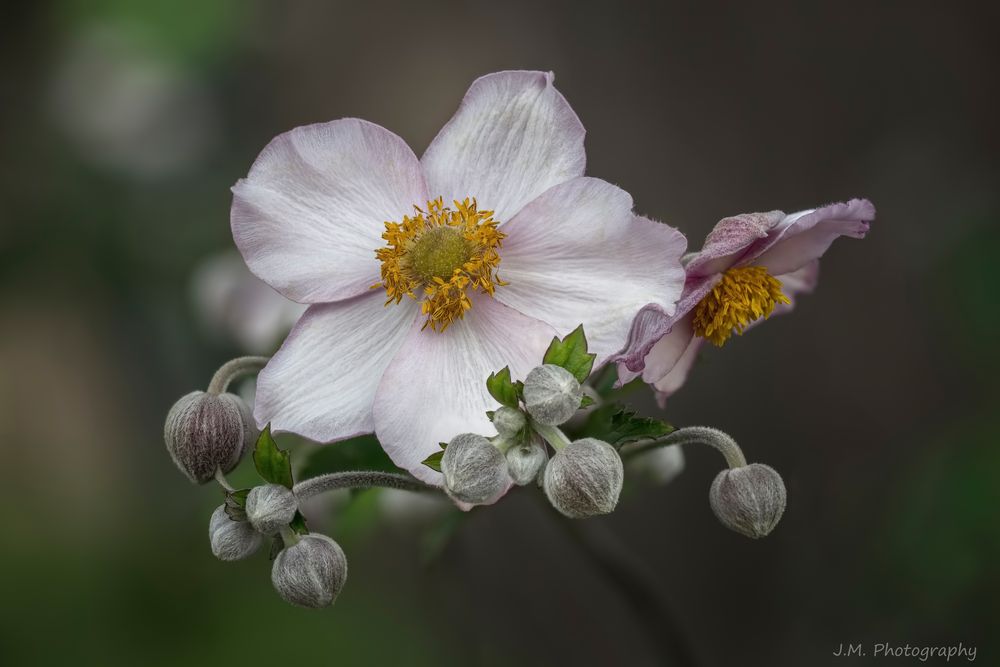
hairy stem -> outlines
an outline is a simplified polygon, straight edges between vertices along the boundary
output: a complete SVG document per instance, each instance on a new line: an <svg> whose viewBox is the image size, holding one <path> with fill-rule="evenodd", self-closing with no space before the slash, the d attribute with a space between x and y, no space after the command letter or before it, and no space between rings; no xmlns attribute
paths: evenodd
<svg viewBox="0 0 1000 667"><path fill-rule="evenodd" d="M441 490L404 474L375 471L350 471L325 474L294 484L293 492L300 501L331 490L355 488L387 488L419 492L433 491L437 492Z"/></svg>
<svg viewBox="0 0 1000 667"><path fill-rule="evenodd" d="M208 393L217 395L226 391L230 383L238 377L260 371L267 363L270 358L262 356L245 356L230 360L221 366L214 374L207 389Z"/></svg>
<svg viewBox="0 0 1000 667"><path fill-rule="evenodd" d="M624 458L630 458L659 447L674 445L685 445L695 443L707 444L718 450L725 458L730 469L743 467L748 464L739 446L732 437L720 430L714 428L701 426L693 426L679 429L662 438L635 444L622 453Z"/></svg>
<svg viewBox="0 0 1000 667"><path fill-rule="evenodd" d="M221 468L216 468L214 476L216 480L224 490L228 493L232 493L235 489L229 482Z"/></svg>

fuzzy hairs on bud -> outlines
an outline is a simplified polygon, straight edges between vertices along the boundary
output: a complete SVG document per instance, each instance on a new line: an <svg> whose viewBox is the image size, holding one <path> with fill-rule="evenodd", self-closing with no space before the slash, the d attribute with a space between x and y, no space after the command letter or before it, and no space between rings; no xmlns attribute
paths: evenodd
<svg viewBox="0 0 1000 667"><path fill-rule="evenodd" d="M224 474L236 467L245 452L251 448L257 436L257 430L248 407L242 399L230 393L212 394L200 391L194 391L184 396L173 405L166 418L164 429L165 444L175 464L192 482L202 484L212 480L217 469L221 469Z"/></svg>
<svg viewBox="0 0 1000 667"><path fill-rule="evenodd" d="M535 438L529 442L517 444L507 451L506 457L509 473L516 484L522 486L529 484L536 479L548 460L548 456L544 447Z"/></svg>
<svg viewBox="0 0 1000 667"><path fill-rule="evenodd" d="M527 421L522 411L518 409L506 406L502 406L493 413L492 421L497 431L500 435L510 437L515 436L525 428Z"/></svg>
<svg viewBox="0 0 1000 667"><path fill-rule="evenodd" d="M780 474L772 468L764 464L755 463L745 466L721 471L716 477L710 489L710 502L713 512L723 525L745 536L756 539L766 536L776 527L786 507L786 489Z"/></svg>
<svg viewBox="0 0 1000 667"><path fill-rule="evenodd" d="M243 559L251 555L261 546L263 538L248 522L232 520L225 511L225 505L220 505L212 514L209 527L209 535L212 552L219 559L225 561L233 561Z"/></svg>
<svg viewBox="0 0 1000 667"><path fill-rule="evenodd" d="M583 394L581 385L571 373L562 367L551 364L545 364L533 369L526 377L524 383L524 401L527 410L534 420L541 424L555 426L565 423L574 415L581 405Z"/></svg>
<svg viewBox="0 0 1000 667"><path fill-rule="evenodd" d="M313 609L320 609L332 605L346 582L348 570L346 557L342 549L333 539L317 533L300 536L298 542L285 548L276 555L272 568L272 582L275 589L284 600L296 606Z"/></svg>
<svg viewBox="0 0 1000 667"><path fill-rule="evenodd" d="M288 525L293 519L298 508L296 497L290 489L277 484L268 484L252 488L247 495L245 506L247 517L251 525L259 532L265 535L273 535L279 532L281 528Z"/></svg>
<svg viewBox="0 0 1000 667"><path fill-rule="evenodd" d="M624 474L622 461L617 451L608 443L592 438L585 438L574 442L556 452L545 468L543 488L552 505L565 516L572 518L583 518L611 513L616 506L622 488Z"/></svg>
<svg viewBox="0 0 1000 667"><path fill-rule="evenodd" d="M477 434L466 433L454 437L444 451L441 461L441 470L444 476L446 490L454 499L471 504L489 504L496 501L510 486L512 481L509 474L504 454L485 437Z"/></svg>

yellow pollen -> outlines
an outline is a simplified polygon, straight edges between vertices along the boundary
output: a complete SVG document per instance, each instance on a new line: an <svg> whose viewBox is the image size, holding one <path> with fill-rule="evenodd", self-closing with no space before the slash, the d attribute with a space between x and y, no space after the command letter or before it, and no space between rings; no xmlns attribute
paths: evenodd
<svg viewBox="0 0 1000 667"><path fill-rule="evenodd" d="M704 338L721 347L734 332L740 336L750 323L762 317L768 318L777 303L790 304L790 300L782 293L780 281L770 275L765 267L750 266L730 269L724 272L720 281L693 309L693 326L695 334Z"/></svg>
<svg viewBox="0 0 1000 667"><path fill-rule="evenodd" d="M403 217L402 223L385 222L386 231L381 235L387 246L374 251L381 264L382 282L372 286L385 288L388 297L386 304L399 303L404 296L422 300L421 311L426 317L424 328L429 325L435 331L442 332L457 319L462 319L472 304L467 292L472 289L492 296L496 287L507 284L495 275L500 262L498 251L505 235L497 229L498 221L492 220L493 211L480 211L475 200L454 201L454 209L444 206L441 197L427 202L426 212L414 205L415 215Z"/></svg>

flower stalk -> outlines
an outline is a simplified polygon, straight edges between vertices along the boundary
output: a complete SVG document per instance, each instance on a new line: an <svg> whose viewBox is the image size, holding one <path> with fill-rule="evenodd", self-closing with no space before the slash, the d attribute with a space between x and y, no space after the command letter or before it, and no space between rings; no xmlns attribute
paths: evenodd
<svg viewBox="0 0 1000 667"><path fill-rule="evenodd" d="M224 364L216 371L211 380L207 390L209 394L217 395L226 392L231 382L240 377L261 371L271 358L263 356L245 356L230 360Z"/></svg>
<svg viewBox="0 0 1000 667"><path fill-rule="evenodd" d="M429 485L409 476L400 474L376 471L348 471L322 475L294 484L293 491L299 502L325 492L341 489L349 489L386 488L417 492L440 491L436 487Z"/></svg>
<svg viewBox="0 0 1000 667"><path fill-rule="evenodd" d="M623 457L630 458L660 447L675 445L684 445L696 443L706 444L718 450L724 457L730 469L745 467L747 463L742 451L733 438L722 431L714 428L701 426L693 426L679 429L662 438L639 443L630 447L627 451L623 451Z"/></svg>

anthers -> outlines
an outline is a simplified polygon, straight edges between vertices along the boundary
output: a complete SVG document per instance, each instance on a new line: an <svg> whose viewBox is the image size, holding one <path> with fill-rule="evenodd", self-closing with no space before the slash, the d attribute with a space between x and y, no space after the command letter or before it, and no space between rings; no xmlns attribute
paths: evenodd
<svg viewBox="0 0 1000 667"><path fill-rule="evenodd" d="M383 287L387 294L386 305L400 302L404 296L422 300L421 311L426 317L424 328L429 325L434 331L442 332L457 319L461 319L473 305L467 291L476 290L492 296L497 286L506 285L496 274L500 261L499 250L505 235L497 229L499 222L493 219L493 211L479 209L475 199L453 202L454 208L444 206L442 197L427 202L425 211L415 205L415 215L403 217L402 222L386 222L383 237L387 246L374 251L381 264L381 281L372 288Z"/></svg>
<svg viewBox="0 0 1000 667"><path fill-rule="evenodd" d="M708 340L717 346L722 346L734 332L740 336L748 325L761 317L766 318L771 314L776 304L790 304L791 302L781 289L781 282L769 274L765 267L757 266L731 268L723 273L721 280L694 308L692 321L695 334Z"/></svg>

